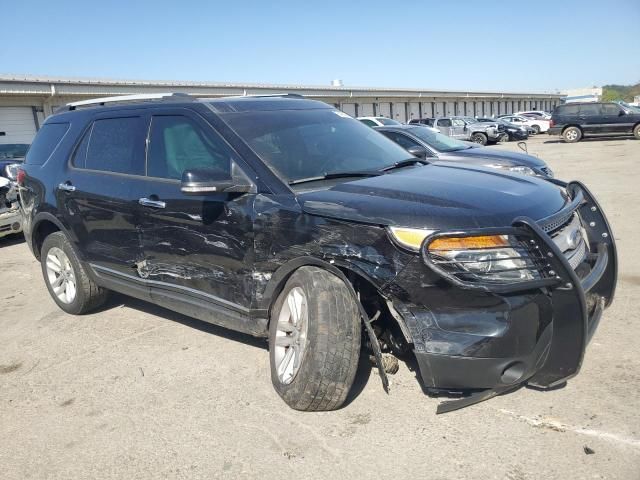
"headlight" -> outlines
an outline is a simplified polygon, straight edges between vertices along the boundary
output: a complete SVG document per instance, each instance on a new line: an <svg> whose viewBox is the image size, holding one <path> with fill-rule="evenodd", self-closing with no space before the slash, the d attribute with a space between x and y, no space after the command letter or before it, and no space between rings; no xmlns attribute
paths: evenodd
<svg viewBox="0 0 640 480"><path fill-rule="evenodd" d="M526 166L522 166L520 165L516 166L512 166L501 164L486 164L482 166L499 169L507 171L514 173L531 176L535 176L536 174L532 169Z"/></svg>
<svg viewBox="0 0 640 480"><path fill-rule="evenodd" d="M472 283L484 282L497 283L513 283L530 281L540 279L541 275L533 260L529 257L527 245L513 235L488 235L486 236L452 237L442 237L432 240L426 247L425 255L432 265L446 274L454 276L460 281Z"/></svg>
<svg viewBox="0 0 640 480"><path fill-rule="evenodd" d="M397 227L389 227L388 230L391 236L395 242L404 247L414 251L419 251L425 238L435 232L433 230Z"/></svg>

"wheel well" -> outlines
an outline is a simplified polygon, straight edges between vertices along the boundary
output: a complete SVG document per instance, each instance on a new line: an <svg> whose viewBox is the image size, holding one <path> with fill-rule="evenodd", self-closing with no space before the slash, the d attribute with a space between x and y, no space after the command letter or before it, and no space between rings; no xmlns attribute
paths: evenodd
<svg viewBox="0 0 640 480"><path fill-rule="evenodd" d="M372 325L383 349L388 350L392 349L399 350L397 343L402 342L405 346L413 341L403 333L408 331L408 327L399 325L399 321L390 311L386 299L371 281L364 276L354 271L344 267L331 266L326 268L317 264L313 266L325 269L331 273L339 273L351 284L367 314L370 318L380 312L378 319ZM284 278L280 279L278 286L273 292L268 310L268 323L271 319L271 310L277 299L281 294L288 279L297 269L297 268L287 274ZM299 268L307 265L301 265Z"/></svg>
<svg viewBox="0 0 640 480"><path fill-rule="evenodd" d="M60 230L53 222L46 220L42 220L37 226L33 233L32 244L34 253L36 258L40 259L41 248L44 241L49 235Z"/></svg>
<svg viewBox="0 0 640 480"><path fill-rule="evenodd" d="M582 128L578 125L572 124L568 125L567 125L562 129L562 133L564 133L568 128L573 127L578 128L581 132L581 133L583 132Z"/></svg>

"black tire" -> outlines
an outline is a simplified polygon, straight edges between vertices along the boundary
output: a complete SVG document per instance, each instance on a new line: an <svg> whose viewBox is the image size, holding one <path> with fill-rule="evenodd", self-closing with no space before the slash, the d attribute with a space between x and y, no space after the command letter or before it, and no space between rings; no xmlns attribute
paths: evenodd
<svg viewBox="0 0 640 480"><path fill-rule="evenodd" d="M531 127L534 132L535 136L536 135L540 134L541 131L540 126L536 125L532 125Z"/></svg>
<svg viewBox="0 0 640 480"><path fill-rule="evenodd" d="M54 232L45 238L41 250L41 267L46 286L51 296L58 306L64 311L70 314L79 315L87 313L103 304L108 296L108 290L98 286L87 274L85 269L79 260L76 252L64 233L60 232ZM47 270L47 258L50 251L54 247L62 250L69 260L75 279L76 291L74 300L69 303L62 302L55 293L48 277Z"/></svg>
<svg viewBox="0 0 640 480"><path fill-rule="evenodd" d="M582 132L579 128L574 126L570 126L563 131L562 135L565 142L570 143L575 143L579 141L582 137Z"/></svg>
<svg viewBox="0 0 640 480"><path fill-rule="evenodd" d="M345 401L353 383L359 360L361 341L361 320L358 306L351 292L341 279L321 268L306 266L295 271L288 281L272 308L269 332L271 375L273 386L282 399L293 409L304 411L326 411L340 408ZM283 383L278 376L275 343L278 321L283 305L291 291L297 287L301 288L306 297L307 313L307 330L305 343L298 369L290 383Z"/></svg>
<svg viewBox="0 0 640 480"><path fill-rule="evenodd" d="M639 124L635 126L633 130L633 134L636 139L640 140L640 124Z"/></svg>
<svg viewBox="0 0 640 480"><path fill-rule="evenodd" d="M506 143L512 140L508 134L505 134L501 136L499 140L500 143Z"/></svg>
<svg viewBox="0 0 640 480"><path fill-rule="evenodd" d="M474 133L471 137L472 142L480 144L484 146L488 143L488 138L486 134L477 132L479 133Z"/></svg>

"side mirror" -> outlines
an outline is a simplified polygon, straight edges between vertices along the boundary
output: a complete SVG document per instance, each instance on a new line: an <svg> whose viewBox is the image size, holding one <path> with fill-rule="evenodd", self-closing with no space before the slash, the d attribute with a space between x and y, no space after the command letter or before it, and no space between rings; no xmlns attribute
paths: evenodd
<svg viewBox="0 0 640 480"><path fill-rule="evenodd" d="M412 155L419 158L423 158L423 159L427 157L427 151L424 147L417 145L407 148L408 152Z"/></svg>
<svg viewBox="0 0 640 480"><path fill-rule="evenodd" d="M181 183L181 189L182 193L194 195L205 195L215 193L246 193L250 191L252 187L250 183L240 176L233 178L229 173L214 169L192 169L183 171Z"/></svg>
<svg viewBox="0 0 640 480"><path fill-rule="evenodd" d="M626 113L624 110L620 110L618 116L622 116L627 114Z"/></svg>

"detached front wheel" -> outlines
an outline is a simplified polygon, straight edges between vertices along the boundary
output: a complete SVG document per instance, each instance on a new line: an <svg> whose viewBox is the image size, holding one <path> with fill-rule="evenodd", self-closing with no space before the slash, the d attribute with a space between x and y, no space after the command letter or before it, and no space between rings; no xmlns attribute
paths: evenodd
<svg viewBox="0 0 640 480"><path fill-rule="evenodd" d="M321 268L308 266L296 270L290 278L272 308L269 333L271 376L274 387L278 393L289 406L297 410L308 411L322 411L338 409L345 402L357 370L361 344L361 328L359 308L350 291L341 279Z"/></svg>

